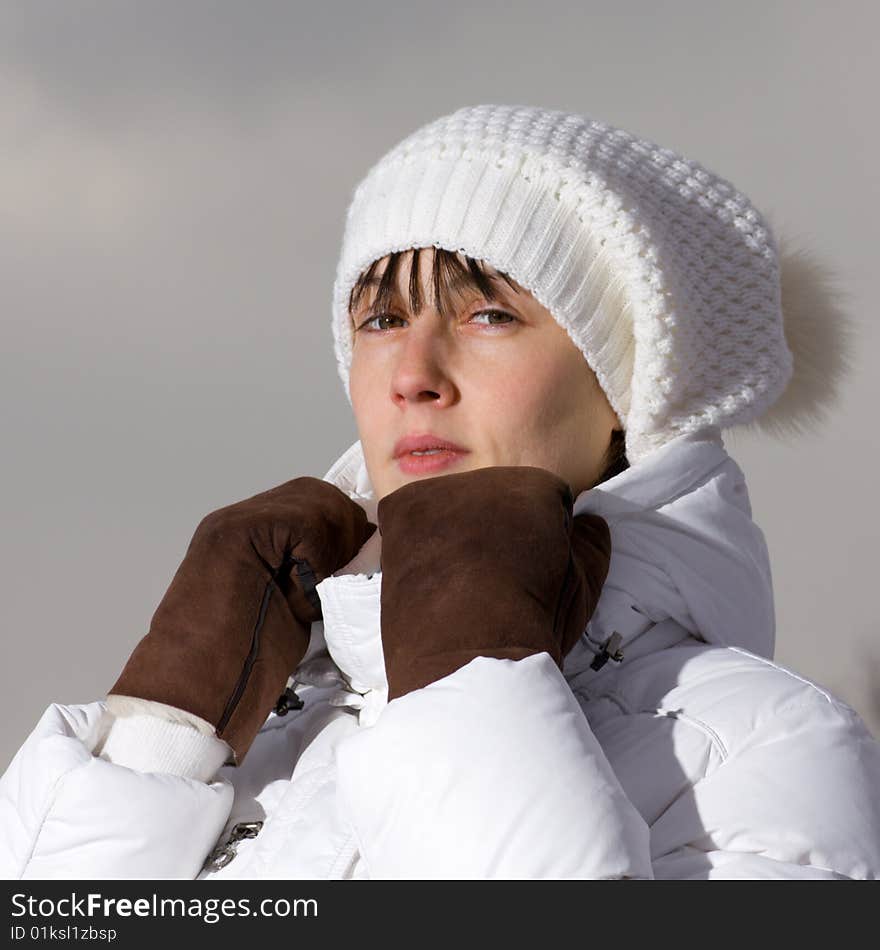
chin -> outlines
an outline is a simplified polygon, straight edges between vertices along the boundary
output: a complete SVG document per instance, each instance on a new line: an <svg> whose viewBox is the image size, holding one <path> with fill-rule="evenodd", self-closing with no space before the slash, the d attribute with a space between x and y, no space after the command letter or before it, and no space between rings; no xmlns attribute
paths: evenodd
<svg viewBox="0 0 880 950"><path fill-rule="evenodd" d="M409 483L473 470L481 467L470 459L466 461L462 459L437 471L416 472L410 473L397 470L396 463L388 481L382 489L376 489L376 498L380 499Z"/></svg>

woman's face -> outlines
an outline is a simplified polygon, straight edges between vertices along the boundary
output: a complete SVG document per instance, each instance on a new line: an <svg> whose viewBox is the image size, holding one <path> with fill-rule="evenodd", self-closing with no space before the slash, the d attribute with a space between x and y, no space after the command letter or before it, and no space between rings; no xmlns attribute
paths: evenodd
<svg viewBox="0 0 880 950"><path fill-rule="evenodd" d="M376 290L368 291L351 314L354 340L350 379L350 392L365 461L377 501L411 480L494 466L538 466L566 479L575 497L599 479L612 430L621 426L586 360L551 314L520 286L515 292L501 278L492 282L498 298L493 302L469 287L452 295L452 313L444 317L436 310L431 287L432 248L421 251L418 262L423 304L419 314L409 312L407 287L411 252L400 257L394 303L377 316L367 312ZM445 453L417 463L410 454L395 459L395 445L405 436L431 434L465 449L464 453ZM443 466L419 472L406 469L426 464ZM375 275L380 276L387 262L387 257L378 263Z"/></svg>

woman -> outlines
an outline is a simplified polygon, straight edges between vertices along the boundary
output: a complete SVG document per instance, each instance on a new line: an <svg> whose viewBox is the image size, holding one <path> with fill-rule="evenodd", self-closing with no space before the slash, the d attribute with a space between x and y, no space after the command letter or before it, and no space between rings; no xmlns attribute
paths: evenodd
<svg viewBox="0 0 880 950"><path fill-rule="evenodd" d="M880 870L880 748L855 712L824 689L773 663L774 609L767 545L751 514L744 474L725 451L720 429L753 421L775 425L809 408L791 299L774 240L763 218L742 194L695 162L597 121L546 109L487 105L460 109L415 131L371 168L350 204L333 299L335 352L361 436L321 479L300 477L206 516L143 638L103 702L50 706L0 781L0 867L6 877L363 878L399 877L754 878L875 878Z"/></svg>

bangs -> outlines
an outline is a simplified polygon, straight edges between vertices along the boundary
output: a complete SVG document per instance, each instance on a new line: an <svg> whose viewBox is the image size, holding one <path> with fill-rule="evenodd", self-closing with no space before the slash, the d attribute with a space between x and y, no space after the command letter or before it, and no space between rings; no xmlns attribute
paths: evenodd
<svg viewBox="0 0 880 950"><path fill-rule="evenodd" d="M445 318L451 309L453 295L468 290L478 292L491 301L498 298L493 283L503 279L515 293L520 292L508 275L466 255L462 261L460 253L434 247L396 251L387 256L387 263L380 276L375 273L380 261L373 261L369 268L360 275L350 294L348 308L350 316L361 304L363 297L371 287L378 287L376 295L367 312L378 312L388 307L398 295L397 274L402 256L411 254L408 278L408 294L410 311L417 314L421 312L425 298L420 280L419 257L422 250L433 250L431 285L435 309Z"/></svg>

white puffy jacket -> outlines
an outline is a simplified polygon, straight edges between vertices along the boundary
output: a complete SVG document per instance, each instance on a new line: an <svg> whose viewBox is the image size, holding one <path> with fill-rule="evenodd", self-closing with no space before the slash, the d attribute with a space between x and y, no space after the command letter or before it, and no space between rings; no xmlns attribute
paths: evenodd
<svg viewBox="0 0 880 950"><path fill-rule="evenodd" d="M820 686L773 663L774 611L770 567L763 535L753 521L744 476L714 428L676 439L621 475L577 497L574 510L600 513L610 524L613 549L610 571L591 623L561 673L546 653L515 661L481 657L425 688L388 702L380 630L381 571L370 541L351 563L318 586L324 614L295 678L305 707L281 717L270 714L241 767L223 766L207 781L166 770L132 769L99 753L114 722L105 702L49 707L0 780L0 876L8 878L607 878L876 878L880 872L880 746L854 711ZM357 441L325 475L375 516L375 504ZM181 744L196 731L181 725Z"/></svg>

